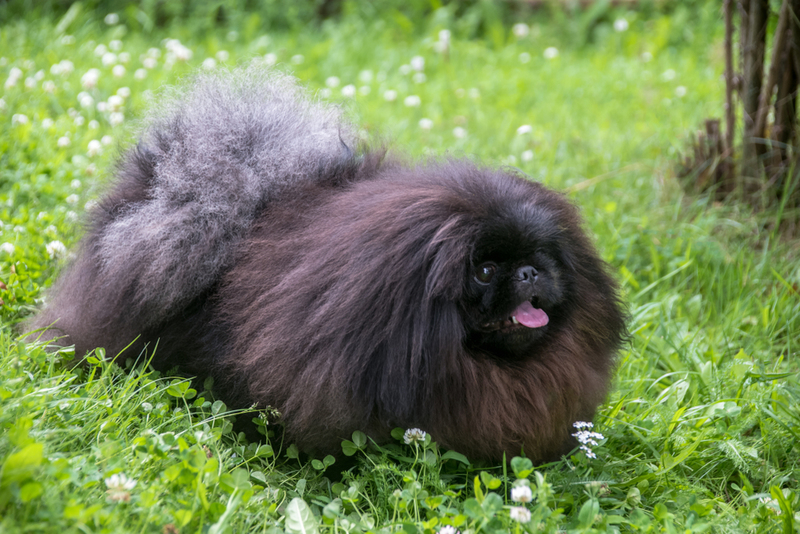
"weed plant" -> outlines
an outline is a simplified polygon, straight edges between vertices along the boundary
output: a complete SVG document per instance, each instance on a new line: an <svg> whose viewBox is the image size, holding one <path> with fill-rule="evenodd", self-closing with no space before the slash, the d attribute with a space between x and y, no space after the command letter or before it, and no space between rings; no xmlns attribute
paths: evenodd
<svg viewBox="0 0 800 534"><path fill-rule="evenodd" d="M511 27L497 26L481 40L465 40L450 12L435 11L424 20L345 17L311 32L263 33L257 18L240 16L241 26L221 32L191 33L187 24L149 32L109 14L71 11L57 21L5 22L0 28L0 349L0 532L227 532L468 534L512 532L793 532L800 527L800 387L797 380L800 336L800 265L796 243L781 240L764 216L683 196L672 178L672 165L689 132L706 117L723 114L721 28L680 17L619 11L580 29L586 39L577 40L573 21L557 16ZM558 462L538 467L521 457L499 465L476 465L462 455L436 447L436 428L396 432L397 443L378 447L359 432L343 443L343 457L303 458L262 413L233 413L189 378L158 375L131 354L107 355L99 348L81 368L71 368L68 348L54 354L19 340L18 324L33 311L80 236L82 215L112 176L115 156L135 139L136 118L164 86L195 70L255 59L294 73L322 97L339 102L362 124L366 135L414 157L449 153L466 154L497 165L509 165L571 195L623 286L631 313L631 342L620 356L616 382L592 429L583 426L587 445ZM234 431L233 418L254 418L266 434L263 443L248 443Z"/></svg>

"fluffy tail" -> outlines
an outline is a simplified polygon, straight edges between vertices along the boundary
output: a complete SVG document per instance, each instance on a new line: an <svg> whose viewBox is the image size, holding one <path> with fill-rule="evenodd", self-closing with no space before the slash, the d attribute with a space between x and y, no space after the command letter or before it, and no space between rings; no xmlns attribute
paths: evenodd
<svg viewBox="0 0 800 534"><path fill-rule="evenodd" d="M54 325L45 337L65 336L64 343L75 343L77 352L104 345L111 352L122 348L135 336L164 322L211 289L231 263L236 244L246 233L259 209L286 189L303 186L351 155L355 130L341 118L338 108L313 101L291 77L254 65L244 69L201 74L185 89L172 89L151 113L138 144L124 155L118 167L116 179L110 191L89 214L89 228L75 259L48 294L48 304L27 327L38 328Z"/></svg>

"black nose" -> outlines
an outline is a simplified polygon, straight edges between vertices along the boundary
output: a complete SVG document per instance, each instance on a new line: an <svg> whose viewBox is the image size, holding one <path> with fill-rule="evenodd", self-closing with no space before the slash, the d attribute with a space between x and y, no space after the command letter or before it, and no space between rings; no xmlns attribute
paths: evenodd
<svg viewBox="0 0 800 534"><path fill-rule="evenodd" d="M538 275L538 271L532 266L526 266L528 265L518 268L515 274L515 278L517 281L531 283L531 284L535 282Z"/></svg>

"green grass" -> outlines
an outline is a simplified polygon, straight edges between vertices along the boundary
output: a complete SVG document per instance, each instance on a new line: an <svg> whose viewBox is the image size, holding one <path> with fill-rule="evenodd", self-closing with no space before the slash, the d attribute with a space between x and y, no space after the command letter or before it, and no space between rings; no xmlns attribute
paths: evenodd
<svg viewBox="0 0 800 534"><path fill-rule="evenodd" d="M528 37L516 39L508 28L480 42L453 38L447 58L434 49L439 31L457 23L438 14L409 31L398 21L364 23L353 17L301 34L264 34L248 19L236 33L193 35L183 27L149 35L82 16L63 29L48 21L7 23L0 30L0 82L20 68L22 77L0 89L0 379L0 532L405 532L430 534L450 524L462 532L794 532L800 525L800 386L797 378L800 335L800 266L796 244L773 233L766 216L683 196L672 175L679 150L705 117L722 115L720 26L693 26L683 17L625 15L631 28L618 34L607 23L594 30L591 44L578 46L571 20L539 20ZM111 175L116 154L134 139L136 118L153 95L224 50L229 65L273 53L280 66L347 108L370 135L413 157L450 152L518 168L553 187L570 191L605 257L619 274L631 312L631 343L621 354L614 390L594 422L604 437L595 449L597 460L579 453L554 464L534 468L518 458L506 466L477 466L430 443L374 448L358 433L344 446L358 464L339 480L329 459L302 459L274 435L269 445L248 444L235 435L226 407L182 378L163 377L142 368L124 370L97 357L81 370L62 365L70 354L48 354L37 345L18 342L17 324L32 312L68 255L52 247L57 240L69 249L80 238L83 207L98 196ZM531 486L530 523L512 520L511 486ZM95 51L115 41L130 58L119 78ZM194 52L191 60L167 67L165 38L177 38ZM124 122L112 127L110 112L96 109L122 88ZM149 48L161 51L142 80L134 76ZM122 473L137 483L112 493L106 480ZM84 89L80 79L92 67L101 71L96 88ZM424 82L406 67L414 56L425 57ZM60 73L50 67L68 58L74 69ZM106 137L101 153L89 153L89 143ZM354 98L341 95L350 83L357 89ZM545 59L547 47L558 48L558 57ZM419 96L419 107L403 103L411 95ZM432 120L430 129L420 128L420 119ZM82 107L82 90L93 100ZM325 87L334 75L340 84Z"/></svg>

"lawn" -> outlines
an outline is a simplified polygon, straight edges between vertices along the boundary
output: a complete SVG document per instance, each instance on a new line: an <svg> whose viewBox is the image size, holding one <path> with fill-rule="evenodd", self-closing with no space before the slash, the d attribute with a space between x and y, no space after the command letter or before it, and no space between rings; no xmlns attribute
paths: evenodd
<svg viewBox="0 0 800 534"><path fill-rule="evenodd" d="M257 16L240 16L223 28L201 32L189 21L150 31L130 16L70 10L64 17L6 21L0 30L0 324L0 532L258 532L281 533L405 532L409 534L501 532L791 532L800 529L800 310L798 242L779 235L770 214L684 195L675 175L680 153L705 118L723 116L722 20L714 1L666 13L613 9L591 21L559 11L532 14L512 24L493 23L474 38L468 23L444 8L413 22L399 15L366 18L354 12L310 30L265 31ZM426 429L433 440L376 449L358 432L342 446L355 466L342 473L343 460L303 457L266 425L271 441L250 444L233 431L228 408L186 377L163 376L142 366L129 368L133 355L94 353L83 368L68 367L69 349L55 355L19 339L19 322L33 313L81 235L83 214L113 176L115 158L136 139L137 119L165 88L197 69L224 68L255 59L295 75L321 98L339 102L369 137L411 157L454 154L518 168L536 180L568 193L584 214L586 226L621 282L629 308L631 339L620 355L613 391L595 418L595 459L580 451L544 467L518 457L503 465L479 465L435 446L436 429Z"/></svg>

